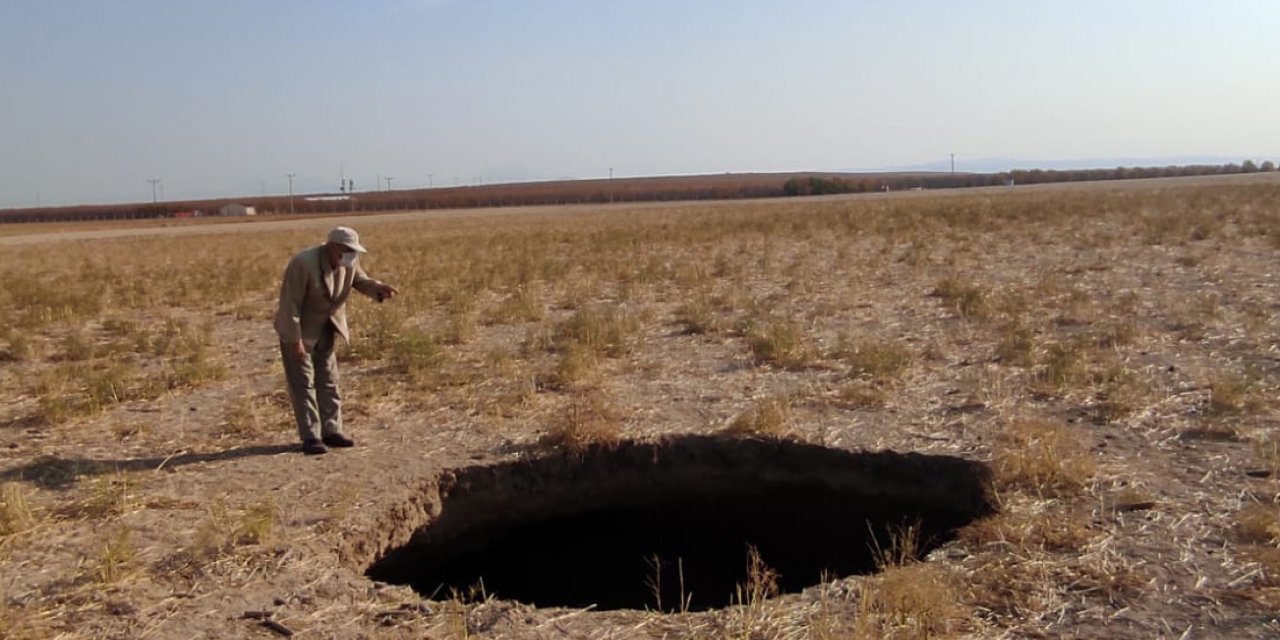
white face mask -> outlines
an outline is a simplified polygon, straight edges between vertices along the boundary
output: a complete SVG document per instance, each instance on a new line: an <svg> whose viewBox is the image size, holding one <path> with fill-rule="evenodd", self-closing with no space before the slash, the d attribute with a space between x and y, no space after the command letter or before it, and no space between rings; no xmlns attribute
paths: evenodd
<svg viewBox="0 0 1280 640"><path fill-rule="evenodd" d="M341 254L341 259L340 264L346 268L352 268L355 264L358 257L358 252L345 252Z"/></svg>

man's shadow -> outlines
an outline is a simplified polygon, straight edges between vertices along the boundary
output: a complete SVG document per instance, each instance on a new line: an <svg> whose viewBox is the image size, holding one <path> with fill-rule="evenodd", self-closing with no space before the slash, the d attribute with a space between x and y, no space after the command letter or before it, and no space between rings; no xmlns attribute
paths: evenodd
<svg viewBox="0 0 1280 640"><path fill-rule="evenodd" d="M181 451L169 456L118 460L78 458L63 458L55 456L42 456L25 465L0 472L0 481L27 481L47 489L65 490L73 487L80 478L98 476L110 473L167 469L195 463L225 461L263 455L274 455L299 450L296 444L242 446L218 452L200 453L186 453Z"/></svg>

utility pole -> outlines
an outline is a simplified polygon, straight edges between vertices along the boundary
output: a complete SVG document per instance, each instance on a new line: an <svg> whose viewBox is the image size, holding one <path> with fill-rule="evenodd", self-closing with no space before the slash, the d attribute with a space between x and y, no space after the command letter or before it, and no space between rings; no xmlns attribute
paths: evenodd
<svg viewBox="0 0 1280 640"><path fill-rule="evenodd" d="M153 204L158 203L157 192L157 186L162 181L159 179L148 179L148 181L151 185L153 194Z"/></svg>
<svg viewBox="0 0 1280 640"><path fill-rule="evenodd" d="M392 190L391 187L392 180L395 178L392 176L388 176L384 177L384 179L387 183L387 191L389 192Z"/></svg>
<svg viewBox="0 0 1280 640"><path fill-rule="evenodd" d="M295 172L285 173L288 180L289 188L289 194L290 214L294 213L293 183L293 180L296 176Z"/></svg>
<svg viewBox="0 0 1280 640"><path fill-rule="evenodd" d="M429 188L433 188L433 174L428 173L427 175L428 179L428 186Z"/></svg>
<svg viewBox="0 0 1280 640"><path fill-rule="evenodd" d="M954 187L956 186L955 177L955 154L951 152L950 157L950 168L951 186Z"/></svg>
<svg viewBox="0 0 1280 640"><path fill-rule="evenodd" d="M610 166L609 171L609 202L612 203L614 202L613 178L614 168Z"/></svg>

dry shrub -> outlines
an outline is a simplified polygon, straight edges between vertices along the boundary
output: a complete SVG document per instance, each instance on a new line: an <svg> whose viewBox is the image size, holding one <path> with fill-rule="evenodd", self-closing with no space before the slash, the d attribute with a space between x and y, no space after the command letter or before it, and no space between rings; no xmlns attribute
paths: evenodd
<svg viewBox="0 0 1280 640"><path fill-rule="evenodd" d="M1086 445L1082 444L1081 435L1065 425L1046 421L1025 419L1008 422L1000 435L994 454L993 465L996 483L999 488L1020 490L1042 496L1068 496L1080 493L1094 473L1095 463Z"/></svg>
<svg viewBox="0 0 1280 640"><path fill-rule="evenodd" d="M563 449L579 455L594 446L612 446L620 440L621 428L616 413L601 394L593 392L580 395L571 399L560 418L540 440L541 444Z"/></svg>
<svg viewBox="0 0 1280 640"><path fill-rule="evenodd" d="M790 400L785 396L771 396L759 400L751 407L734 417L724 431L727 434L740 437L754 437L781 438L791 434L791 411Z"/></svg>

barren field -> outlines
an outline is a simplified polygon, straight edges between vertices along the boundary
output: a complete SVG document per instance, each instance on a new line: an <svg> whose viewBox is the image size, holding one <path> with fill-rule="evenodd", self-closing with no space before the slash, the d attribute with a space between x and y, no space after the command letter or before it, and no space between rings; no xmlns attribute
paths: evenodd
<svg viewBox="0 0 1280 640"><path fill-rule="evenodd" d="M747 202L495 210L201 226L31 233L6 228L0 328L0 636L7 638L557 638L1271 638L1280 634L1280 441L1279 360L1280 178L1255 176ZM284 262L340 222L354 225L372 252L362 262L371 275L401 288L394 302L351 302L352 344L341 352L346 423L358 446L310 458L299 454L270 319ZM684 584L684 565L656 557L640 588L617 579L601 553L630 544L649 516L710 532L729 522L776 541L742 557L741 582L729 594ZM537 559L510 587L462 583L429 597L389 582L431 554L422 544L452 540L460 557L505 518L560 528L518 528L527 546L495 553L495 568ZM794 548L868 567L804 584L790 567ZM602 495L674 504L603 522L583 509ZM850 518L846 510L913 515L904 520ZM558 590L569 604L533 606Z"/></svg>

